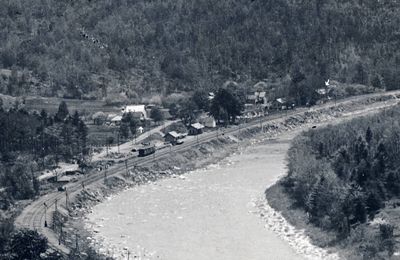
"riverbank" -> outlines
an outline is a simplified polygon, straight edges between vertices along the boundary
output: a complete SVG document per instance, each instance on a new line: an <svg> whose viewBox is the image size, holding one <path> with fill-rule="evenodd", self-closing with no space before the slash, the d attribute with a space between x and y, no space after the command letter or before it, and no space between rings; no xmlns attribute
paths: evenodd
<svg viewBox="0 0 400 260"><path fill-rule="evenodd" d="M105 183L99 183L90 187L78 194L74 200L72 213L73 221L68 221L65 225L68 235L65 241L71 249L76 246L74 237L76 233L80 234L78 241L78 248L81 249L90 243L87 242L92 240L89 233L83 230L81 222L85 215L90 211L91 207L105 200L117 192L134 186L153 182L162 178L177 177L184 173L219 161L225 158L241 146L245 146L256 142L256 136L261 139L272 138L284 132L290 131L294 129L300 129L311 124L329 121L339 117L346 116L350 113L356 113L360 111L367 111L398 102L391 98L385 99L390 104L374 103L378 101L368 99L363 102L342 104L337 106L320 109L314 109L295 116L274 120L265 124L261 127L255 127L248 130L244 130L239 134L232 136L222 136L217 140L213 140L207 143L194 147L190 150L178 153L162 159L149 166L137 168L133 171L127 174L120 174L114 177Z"/></svg>

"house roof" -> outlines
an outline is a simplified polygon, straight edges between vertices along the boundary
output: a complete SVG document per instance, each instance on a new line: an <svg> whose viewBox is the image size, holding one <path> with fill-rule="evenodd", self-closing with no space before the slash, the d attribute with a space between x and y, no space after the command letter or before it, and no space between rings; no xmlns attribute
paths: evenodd
<svg viewBox="0 0 400 260"><path fill-rule="evenodd" d="M276 99L277 102L282 103L282 104L286 102L287 101L283 98L280 98Z"/></svg>
<svg viewBox="0 0 400 260"><path fill-rule="evenodd" d="M124 113L128 113L131 112L133 113L138 112L142 113L145 118L147 114L146 115L146 110L145 105L127 105L126 107L122 109Z"/></svg>
<svg viewBox="0 0 400 260"><path fill-rule="evenodd" d="M196 129L203 129L204 127L205 126L199 123L195 123L190 126Z"/></svg>
<svg viewBox="0 0 400 260"><path fill-rule="evenodd" d="M114 114L108 114L107 116L107 120L111 120L118 115Z"/></svg>
<svg viewBox="0 0 400 260"><path fill-rule="evenodd" d="M180 133L179 135L176 131L171 131L167 133L166 136L169 135L170 135L175 138L179 138L180 137Z"/></svg>
<svg viewBox="0 0 400 260"><path fill-rule="evenodd" d="M121 121L122 120L122 116L116 116L110 120L113 122Z"/></svg>

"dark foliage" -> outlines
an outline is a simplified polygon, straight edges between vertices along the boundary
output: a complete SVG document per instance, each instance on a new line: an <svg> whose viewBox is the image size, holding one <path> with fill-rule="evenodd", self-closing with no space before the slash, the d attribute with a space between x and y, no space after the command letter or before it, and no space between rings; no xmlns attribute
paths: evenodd
<svg viewBox="0 0 400 260"><path fill-rule="evenodd" d="M332 127L328 127L309 131L295 139L289 151L289 173L283 183L298 205L303 208L309 213L311 221L317 225L330 230L334 230L343 235L349 234L351 226L366 222L368 217L372 219L377 212L384 207L386 200L399 196L400 142L400 108L396 108L373 116L357 119Z"/></svg>
<svg viewBox="0 0 400 260"><path fill-rule="evenodd" d="M323 83L322 79L334 78L342 82L368 84L389 89L398 88L400 70L399 35L398 31L400 2L387 0L379 1L320 0L300 1L278 0L251 1L247 0L226 0L222 1L202 0L162 0L149 1L145 0L131 1L127 0L69 1L3 1L0 13L0 42L0 66L12 70L10 80L1 85L1 92L16 95L30 92L29 74L47 83L41 94L54 95L61 90L68 97L81 97L101 89L101 96L106 95L105 83L116 81L121 85L121 91L127 91L130 87L127 80L141 78L140 84L134 84L133 89L140 94L143 90L169 92L180 90L208 89L218 87L227 79L256 82L268 78L283 78L289 75L292 79L291 92L297 101L303 103L313 103L313 98L307 94Z"/></svg>
<svg viewBox="0 0 400 260"><path fill-rule="evenodd" d="M39 184L35 176L35 172L61 160L65 161L69 161L77 156L83 158L87 153L87 128L77 112L71 117L65 104L61 104L59 110L54 118L50 116L44 111L39 114L35 112L29 113L23 110L12 109L8 111L0 110L0 165L1 163L0 174L1 186L6 188L7 194L13 198L18 199L28 199L33 197L38 194L39 188Z"/></svg>

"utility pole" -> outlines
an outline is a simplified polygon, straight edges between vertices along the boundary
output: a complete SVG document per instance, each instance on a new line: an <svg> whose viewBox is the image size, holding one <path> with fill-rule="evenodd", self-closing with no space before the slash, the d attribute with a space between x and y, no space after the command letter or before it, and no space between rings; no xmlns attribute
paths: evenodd
<svg viewBox="0 0 400 260"><path fill-rule="evenodd" d="M120 132L118 131L117 139L119 140L117 140L118 146L118 153L120 153Z"/></svg>
<svg viewBox="0 0 400 260"><path fill-rule="evenodd" d="M126 159L125 161L126 173L128 177L128 159Z"/></svg>
<svg viewBox="0 0 400 260"><path fill-rule="evenodd" d="M47 224L47 205L48 204L44 203L45 211L45 220L44 227L45 227L49 226Z"/></svg>
<svg viewBox="0 0 400 260"><path fill-rule="evenodd" d="M57 204L58 200L59 199L55 199L55 212L59 211L58 210Z"/></svg>
<svg viewBox="0 0 400 260"><path fill-rule="evenodd" d="M80 252L79 251L78 236L76 232L75 237L75 242L76 252Z"/></svg>
<svg viewBox="0 0 400 260"><path fill-rule="evenodd" d="M62 225L60 227L59 243L59 245L61 245L62 235L63 234Z"/></svg>
<svg viewBox="0 0 400 260"><path fill-rule="evenodd" d="M106 182L107 176L107 168L105 168L104 175L104 182Z"/></svg>
<svg viewBox="0 0 400 260"><path fill-rule="evenodd" d="M66 208L68 212L69 198L67 188L65 189L66 201Z"/></svg>

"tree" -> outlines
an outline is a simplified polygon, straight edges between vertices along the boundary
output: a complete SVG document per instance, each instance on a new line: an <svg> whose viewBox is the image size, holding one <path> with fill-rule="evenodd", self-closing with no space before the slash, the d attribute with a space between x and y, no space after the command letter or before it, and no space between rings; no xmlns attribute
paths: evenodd
<svg viewBox="0 0 400 260"><path fill-rule="evenodd" d="M191 97L185 101L182 104L180 108L178 113L179 117L185 125L189 125L193 123L196 117L196 112L198 109L197 105L196 104Z"/></svg>
<svg viewBox="0 0 400 260"><path fill-rule="evenodd" d="M383 87L383 85L381 77L378 75L374 75L376 76L372 79L371 83L374 88L377 88L382 89Z"/></svg>
<svg viewBox="0 0 400 260"><path fill-rule="evenodd" d="M210 113L219 123L222 120L226 122L227 121L231 123L235 122L237 116L239 116L244 108L244 105L238 97L233 93L229 90L224 88L220 88L217 92L212 102L210 109Z"/></svg>
<svg viewBox="0 0 400 260"><path fill-rule="evenodd" d="M150 113L150 118L154 120L155 122L159 122L163 120L164 118L162 112L158 107L154 107L154 109L153 107Z"/></svg>
<svg viewBox="0 0 400 260"><path fill-rule="evenodd" d="M80 116L78 111L75 111L72 117L72 123L75 127L79 126L79 124L81 120L80 121Z"/></svg>
<svg viewBox="0 0 400 260"><path fill-rule="evenodd" d="M55 121L58 122L63 122L69 114L69 111L67 105L65 101L62 101L59 106L58 110L54 118Z"/></svg>
<svg viewBox="0 0 400 260"><path fill-rule="evenodd" d="M365 139L368 144L370 144L372 140L373 134L371 129L370 128L369 126L366 131L366 134Z"/></svg>
<svg viewBox="0 0 400 260"><path fill-rule="evenodd" d="M9 246L9 250L11 254L11 258L16 260L22 259L37 260L41 259L40 254L45 253L48 247L47 239L36 231L23 229L18 231L12 235L10 239Z"/></svg>
<svg viewBox="0 0 400 260"><path fill-rule="evenodd" d="M193 94L193 100L196 104L198 108L204 110L204 111L208 111L209 109L210 101L209 103L208 95L206 91L198 90Z"/></svg>
<svg viewBox="0 0 400 260"><path fill-rule="evenodd" d="M130 131L128 123L122 122L121 123L119 129L120 136L125 139L127 139L129 136L129 129Z"/></svg>
<svg viewBox="0 0 400 260"><path fill-rule="evenodd" d="M103 123L105 122L107 118L106 114L101 111L99 111L95 113L92 117L92 118L94 122L94 124L99 125L105 124Z"/></svg>
<svg viewBox="0 0 400 260"><path fill-rule="evenodd" d="M87 154L88 152L87 145L87 141L88 129L85 123L81 120L80 119L77 128L78 137L80 141L80 147L83 154Z"/></svg>

